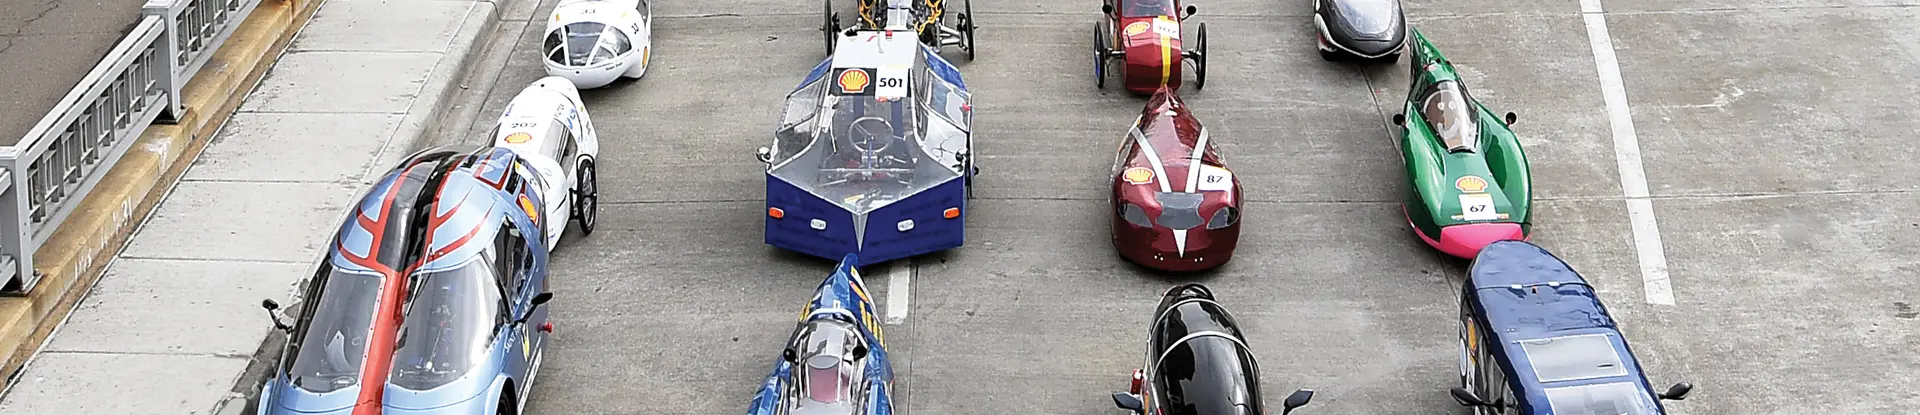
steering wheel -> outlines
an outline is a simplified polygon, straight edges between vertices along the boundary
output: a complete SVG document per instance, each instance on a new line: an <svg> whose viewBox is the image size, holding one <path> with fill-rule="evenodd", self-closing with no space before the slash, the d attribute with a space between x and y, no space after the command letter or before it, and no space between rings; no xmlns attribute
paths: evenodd
<svg viewBox="0 0 1920 415"><path fill-rule="evenodd" d="M850 124L850 144L857 149L864 152L879 152L885 150L891 145L893 128L889 122L883 118L875 116L870 116L857 119ZM878 147L869 147L876 136L882 138Z"/></svg>

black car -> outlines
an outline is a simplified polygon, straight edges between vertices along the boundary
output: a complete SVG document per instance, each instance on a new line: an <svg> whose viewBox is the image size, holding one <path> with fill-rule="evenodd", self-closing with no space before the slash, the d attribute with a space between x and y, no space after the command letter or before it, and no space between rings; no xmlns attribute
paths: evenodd
<svg viewBox="0 0 1920 415"><path fill-rule="evenodd" d="M1144 367L1133 372L1129 392L1115 392L1112 397L1116 405L1139 414L1174 415L1266 415L1261 395L1258 366L1237 325L1224 307L1215 301L1211 290L1200 284L1184 284L1167 290L1155 312L1149 331L1149 344ZM1309 402L1314 392L1308 388L1294 391L1283 403L1282 415Z"/></svg>
<svg viewBox="0 0 1920 415"><path fill-rule="evenodd" d="M1317 38L1319 52L1323 58L1330 61L1345 56L1374 60L1396 61L1405 47L1408 33L1402 8L1399 0L1313 0L1315 5L1314 22L1318 31Z"/></svg>

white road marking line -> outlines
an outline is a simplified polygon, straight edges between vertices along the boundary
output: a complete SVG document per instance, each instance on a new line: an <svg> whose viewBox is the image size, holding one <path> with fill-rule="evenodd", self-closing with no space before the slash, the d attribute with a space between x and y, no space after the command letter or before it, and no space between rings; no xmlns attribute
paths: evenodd
<svg viewBox="0 0 1920 415"><path fill-rule="evenodd" d="M886 324L893 325L901 324L907 317L910 305L910 282L913 266L912 259L898 261L887 269L888 289L886 300Z"/></svg>
<svg viewBox="0 0 1920 415"><path fill-rule="evenodd" d="M1675 302L1662 243L1649 193L1642 157L1615 51L1613 47L1600 0L1581 0L1582 12L1595 60L1604 100L1608 109L1616 158L1642 276L1646 303L1672 306Z"/></svg>

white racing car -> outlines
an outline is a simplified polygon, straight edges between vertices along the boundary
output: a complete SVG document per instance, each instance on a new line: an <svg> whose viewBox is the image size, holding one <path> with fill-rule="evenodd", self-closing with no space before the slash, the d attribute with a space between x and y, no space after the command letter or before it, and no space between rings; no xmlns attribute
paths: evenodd
<svg viewBox="0 0 1920 415"><path fill-rule="evenodd" d="M578 89L591 89L606 86L621 77L640 79L646 71L650 56L652 15L649 0L560 0L548 21L543 47L545 67L549 75L563 77L573 82Z"/></svg>
<svg viewBox="0 0 1920 415"><path fill-rule="evenodd" d="M597 189L595 163L598 150L597 134L576 88L563 77L549 76L536 81L522 90L509 104L503 113L492 135L494 145L515 152L533 172L515 169L531 183L538 187L546 205L544 218L536 220L546 228L549 251L556 245L567 228L569 220L578 220L582 234L592 234L597 220Z"/></svg>

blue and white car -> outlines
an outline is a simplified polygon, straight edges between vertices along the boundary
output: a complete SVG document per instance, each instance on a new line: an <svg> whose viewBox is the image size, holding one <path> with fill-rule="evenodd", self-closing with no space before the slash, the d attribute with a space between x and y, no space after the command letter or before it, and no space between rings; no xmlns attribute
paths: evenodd
<svg viewBox="0 0 1920 415"><path fill-rule="evenodd" d="M964 243L964 225L974 168L971 133L971 96L958 71L933 49L918 43L912 30L872 30L841 33L834 55L817 65L785 100L784 116L771 147L759 148L759 159L766 164L766 244L831 260L857 253L861 266L958 247Z"/></svg>

